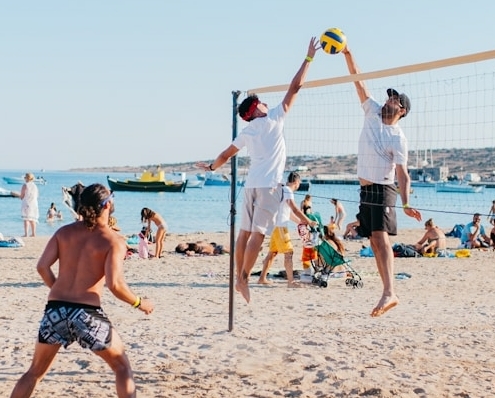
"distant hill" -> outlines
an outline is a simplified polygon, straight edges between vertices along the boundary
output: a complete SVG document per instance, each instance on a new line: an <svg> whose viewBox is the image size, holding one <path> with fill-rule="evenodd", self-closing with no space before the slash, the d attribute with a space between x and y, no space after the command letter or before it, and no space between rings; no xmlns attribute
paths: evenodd
<svg viewBox="0 0 495 398"><path fill-rule="evenodd" d="M433 164L428 164L428 167L448 166L450 174L460 175L464 173L473 172L480 174L483 178L487 178L491 176L495 170L495 152L494 148L479 148L475 149L442 149L432 150L431 157L433 160ZM325 157L303 156L288 157L287 162L287 170L294 169L298 166L307 166L309 174L342 173L356 173L356 167L357 155L348 155L346 156L329 156ZM70 171L82 171L86 172L90 171L107 172L125 172L138 173L146 169L153 169L158 166L167 171L180 171L192 173L201 172L194 167L194 162L186 162L184 163L169 163L135 166L115 166L80 169L73 169ZM409 167L417 167L416 163L417 157L415 152L410 151L409 156ZM238 159L238 166L240 169L248 167L248 158L242 157ZM229 162L223 168L227 173L230 168ZM430 159L430 154L428 154L428 162ZM421 158L420 161L425 159Z"/></svg>

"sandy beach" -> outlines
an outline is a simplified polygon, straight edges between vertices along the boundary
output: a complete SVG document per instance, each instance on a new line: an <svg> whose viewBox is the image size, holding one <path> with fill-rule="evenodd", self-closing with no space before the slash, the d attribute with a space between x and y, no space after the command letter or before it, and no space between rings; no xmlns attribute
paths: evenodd
<svg viewBox="0 0 495 398"><path fill-rule="evenodd" d="M130 259L125 261L126 278L133 290L152 299L155 304L155 312L149 317L117 300L106 290L102 305L123 339L134 370L139 396L144 397L417 397L495 397L495 277L495 252L472 250L470 258L397 258L395 272L410 273L411 279L395 280L401 304L381 317L373 318L368 315L380 297L381 285L373 258L359 257L359 250L368 240L346 242L349 257L365 283L362 289L348 288L342 278L330 279L328 288L320 288L313 284L305 284L299 289L288 289L285 279L275 278L272 286L256 285L257 277L251 277L251 303L247 305L238 293L234 295L233 330L229 332L229 255L188 257L173 253L178 241L206 240L228 245L229 234L211 234L167 235L165 258L153 260ZM29 365L48 291L35 269L36 262L49 237L25 238L25 248L0 248L2 266L0 327L0 384L1 396L8 396L15 383ZM90 352L82 349L76 344L60 351L52 368L35 390L34 397L115 397L114 377L104 362ZM400 231L394 242L414 243L423 235L423 229ZM302 269L300 259L301 247L294 228L295 268ZM270 276L283 269L283 258L279 255ZM455 249L459 239L448 238L448 247ZM266 238L262 254L266 254L268 242ZM261 255L254 272L261 268Z"/></svg>

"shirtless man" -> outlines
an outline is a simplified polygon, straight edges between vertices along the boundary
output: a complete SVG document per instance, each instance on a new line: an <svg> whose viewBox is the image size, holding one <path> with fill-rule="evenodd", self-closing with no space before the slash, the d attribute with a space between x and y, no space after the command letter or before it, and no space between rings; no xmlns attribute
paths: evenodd
<svg viewBox="0 0 495 398"><path fill-rule="evenodd" d="M113 194L102 184L95 184L85 188L81 195L81 204L79 210L82 220L61 227L49 241L37 264L37 270L44 282L50 289L44 315L41 321L33 358L30 368L20 379L12 391L11 398L30 397L36 385L48 371L57 353L62 346L66 348L76 340L83 348L90 349L105 361L115 373L117 397L137 397L132 370L121 339L101 307L101 300L104 284L119 299L149 315L153 310L153 304L147 299L136 295L125 282L123 274L123 262L126 252L125 242L109 227L109 216L114 211ZM54 264L58 264L58 276L51 268Z"/></svg>
<svg viewBox="0 0 495 398"><path fill-rule="evenodd" d="M416 250L422 254L427 253L435 253L440 254L446 250L446 237L444 233L438 226L434 225L433 221L431 218L425 222L425 227L426 231L424 235L415 245Z"/></svg>

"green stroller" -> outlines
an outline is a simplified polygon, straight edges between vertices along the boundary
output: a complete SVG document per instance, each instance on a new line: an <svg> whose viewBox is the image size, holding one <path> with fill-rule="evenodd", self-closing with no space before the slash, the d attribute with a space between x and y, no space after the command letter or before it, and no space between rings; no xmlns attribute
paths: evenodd
<svg viewBox="0 0 495 398"><path fill-rule="evenodd" d="M316 246L317 256L316 260L311 261L314 272L312 280L313 283L321 287L328 287L328 279L336 276L341 273L345 273L345 280L346 286L357 288L363 288L363 282L361 277L351 266L351 260L344 257L329 243L325 240L322 239L320 243ZM343 266L343 271L335 272L335 269L340 266Z"/></svg>

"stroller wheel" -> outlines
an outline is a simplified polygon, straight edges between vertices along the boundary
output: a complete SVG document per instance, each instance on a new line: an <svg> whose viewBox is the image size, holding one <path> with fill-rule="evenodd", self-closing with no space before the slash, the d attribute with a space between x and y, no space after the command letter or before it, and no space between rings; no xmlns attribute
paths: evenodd
<svg viewBox="0 0 495 398"><path fill-rule="evenodd" d="M326 288L328 285L326 281L320 281L320 286L324 288Z"/></svg>
<svg viewBox="0 0 495 398"><path fill-rule="evenodd" d="M364 284L360 279L358 282L357 280L356 287L359 288L363 288Z"/></svg>
<svg viewBox="0 0 495 398"><path fill-rule="evenodd" d="M352 286L353 282L353 281L354 280L349 278L345 280L346 287L347 286Z"/></svg>

